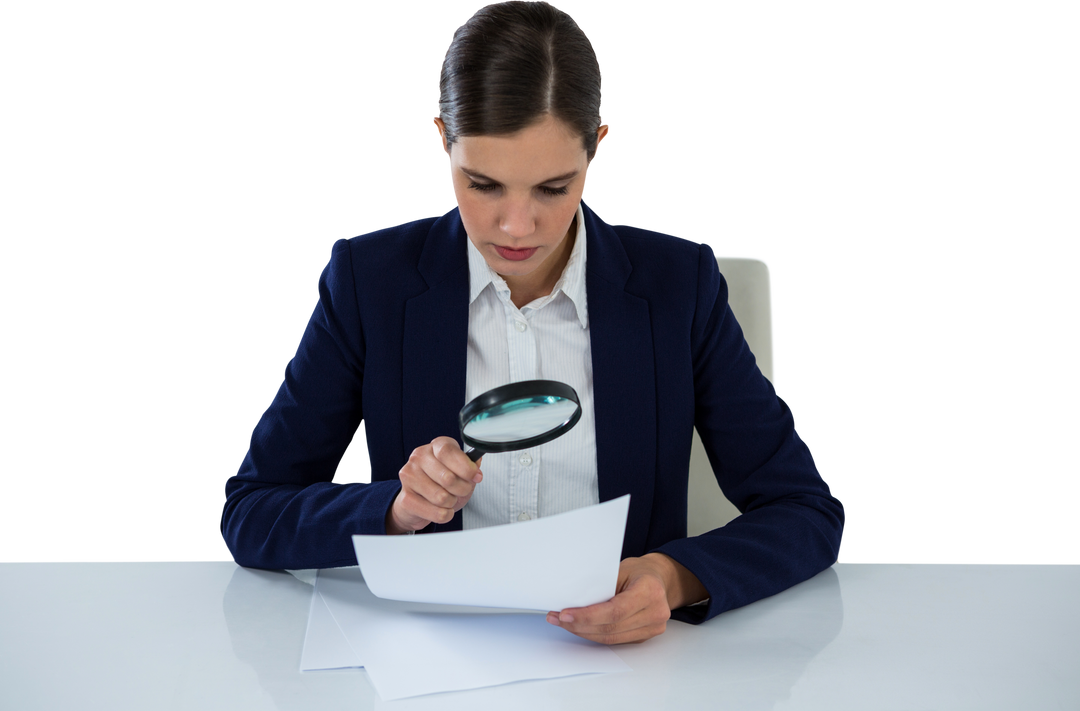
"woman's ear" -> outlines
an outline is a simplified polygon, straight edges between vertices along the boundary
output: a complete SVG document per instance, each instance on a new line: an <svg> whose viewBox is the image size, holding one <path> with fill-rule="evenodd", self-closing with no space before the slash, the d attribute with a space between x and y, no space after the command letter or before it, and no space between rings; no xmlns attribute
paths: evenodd
<svg viewBox="0 0 1080 711"><path fill-rule="evenodd" d="M450 152L446 145L446 126L441 118L438 118L437 113L432 113L431 118L431 125L435 126L435 135L438 136L438 146L443 151L443 155L448 161L450 158Z"/></svg>
<svg viewBox="0 0 1080 711"><path fill-rule="evenodd" d="M611 124L605 121L596 132L596 152L592 154L594 162L600 154L600 146L604 145L605 140L611 137Z"/></svg>

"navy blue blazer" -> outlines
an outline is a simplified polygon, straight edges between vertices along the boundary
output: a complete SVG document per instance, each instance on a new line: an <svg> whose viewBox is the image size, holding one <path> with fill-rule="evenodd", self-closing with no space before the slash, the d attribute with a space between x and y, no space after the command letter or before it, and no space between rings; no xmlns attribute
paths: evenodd
<svg viewBox="0 0 1080 711"><path fill-rule="evenodd" d="M845 517L795 431L791 413L759 370L727 303L727 288L709 247L635 228L609 226L584 206L587 234L586 287L592 349L599 500L631 494L623 557L661 551L687 567L709 591L710 603L673 612L674 618L695 622L775 593L820 572L836 561ZM239 473L228 481L221 530L237 564L277 570L355 565L350 534L385 533L385 517L400 487L397 475L412 451L439 436L458 436L457 413L465 402L469 277L465 231L456 209L444 215L337 242L320 281L320 298L274 401L258 423ZM686 538L687 486L692 430L697 427L723 492L743 514L724 527L694 538ZM366 424L372 484L333 484L333 473L362 419ZM460 530L461 512L449 524L428 526L427 531Z"/></svg>

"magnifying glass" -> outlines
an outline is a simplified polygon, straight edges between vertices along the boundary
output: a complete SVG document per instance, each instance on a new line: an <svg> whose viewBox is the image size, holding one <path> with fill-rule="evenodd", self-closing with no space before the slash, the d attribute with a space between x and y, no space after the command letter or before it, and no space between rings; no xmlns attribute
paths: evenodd
<svg viewBox="0 0 1080 711"><path fill-rule="evenodd" d="M521 450L548 442L564 434L576 425L582 415L578 396L572 387L562 382L547 380L530 380L512 383L492 389L476 397L461 409L459 419L463 442L473 449L466 452L473 462L488 452L496 453Z"/></svg>

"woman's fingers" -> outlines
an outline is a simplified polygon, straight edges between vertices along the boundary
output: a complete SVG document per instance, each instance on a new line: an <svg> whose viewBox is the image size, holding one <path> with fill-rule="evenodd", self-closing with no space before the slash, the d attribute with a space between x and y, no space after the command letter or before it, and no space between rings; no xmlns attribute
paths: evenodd
<svg viewBox="0 0 1080 711"><path fill-rule="evenodd" d="M405 530L417 530L426 526L428 522L445 523L468 502L477 483L482 480L482 475L477 467L460 448L455 440L441 436L428 445L415 449L399 474L403 489L393 503L392 514L399 527Z"/></svg>
<svg viewBox="0 0 1080 711"><path fill-rule="evenodd" d="M447 437L440 437L432 442L432 452L435 458L433 465L435 476L431 478L456 499L447 505L455 511L460 510L469 501L477 484L482 480L483 476L478 467L461 449L456 441Z"/></svg>

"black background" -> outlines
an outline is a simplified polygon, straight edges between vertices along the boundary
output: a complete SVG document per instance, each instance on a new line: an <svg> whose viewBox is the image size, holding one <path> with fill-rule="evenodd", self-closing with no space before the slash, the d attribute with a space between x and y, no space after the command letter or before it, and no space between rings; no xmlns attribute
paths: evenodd
<svg viewBox="0 0 1080 711"><path fill-rule="evenodd" d="M147 28L142 38L103 49L93 70L72 65L64 85L75 102L51 140L60 156L44 225L53 238L28 268L35 277L33 322L50 319L68 350L26 348L33 358L59 358L46 383L53 394L27 415L28 430L44 438L32 469L12 479L0 558L133 558L137 556L225 557L216 529L222 483L237 466L256 416L269 400L313 304L315 282L334 238L446 210L453 202L430 116L435 112L435 73L450 32L475 6L469 3L443 3L417 12L411 5L380 5L377 18L337 16L218 16ZM1054 501L1028 506L1023 481L1006 460L986 459L997 438L984 424L987 403L970 395L962 350L938 299L941 268L928 253L940 228L941 175L954 169L929 125L944 121L946 92L909 78L922 71L916 50L900 41L881 53L882 27L850 16L840 28L823 17L635 14L613 17L599 5L569 6L592 36L605 65L606 116L613 131L594 166L587 198L607 219L671 231L715 244L716 250L760 253L773 261L778 295L780 386L826 477L850 510L844 559L1063 560L1070 556L1054 533ZM47 269L50 243L69 259L70 273ZM15 330L20 344L36 344L34 334ZM41 295L57 297L63 309L47 306Z"/></svg>

